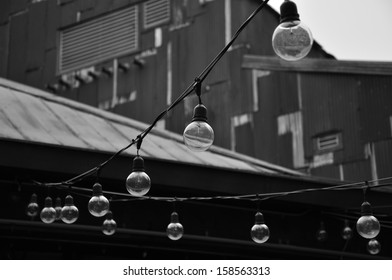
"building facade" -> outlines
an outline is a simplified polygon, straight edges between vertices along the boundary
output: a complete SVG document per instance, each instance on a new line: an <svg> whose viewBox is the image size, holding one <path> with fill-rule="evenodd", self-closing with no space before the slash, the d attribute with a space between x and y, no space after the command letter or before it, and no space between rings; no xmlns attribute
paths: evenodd
<svg viewBox="0 0 392 280"><path fill-rule="evenodd" d="M222 1L194 0L113 0L109 1L87 0L30 1L26 0L5 1L0 16L0 76L50 91L56 94L148 123L179 96L233 36L234 32L258 5L259 1L227 0ZM374 180L391 175L392 158L391 125L392 111L390 91L392 82L391 74L374 75L374 67L360 73L323 71L324 64L319 64L305 73L288 67L272 68L250 65L245 58L250 55L271 58L275 57L271 44L271 37L280 16L268 6L246 28L203 84L202 98L209 111L208 119L216 134L214 144L277 164L321 176L344 180ZM156 126L180 134L191 119L193 108L197 102L195 98L188 98ZM330 61L334 58L315 43L308 58ZM282 62L275 59L275 66ZM356 67L365 68L365 64Z"/></svg>

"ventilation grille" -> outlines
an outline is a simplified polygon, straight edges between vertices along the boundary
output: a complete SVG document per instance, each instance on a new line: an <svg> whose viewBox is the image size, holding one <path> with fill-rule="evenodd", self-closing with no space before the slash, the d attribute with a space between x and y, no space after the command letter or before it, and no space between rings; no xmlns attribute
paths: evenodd
<svg viewBox="0 0 392 280"><path fill-rule="evenodd" d="M118 11L84 23L62 31L60 35L59 72L64 73L94 65L100 62L129 53L138 49L138 16L137 5L132 7Z"/></svg>
<svg viewBox="0 0 392 280"><path fill-rule="evenodd" d="M156 26L162 23L164 23L170 20L170 0L150 0L144 3L144 28L148 28Z"/></svg>
<svg viewBox="0 0 392 280"><path fill-rule="evenodd" d="M317 149L320 151L335 149L340 148L342 145L340 139L341 138L340 134L335 134L331 135L327 135L322 137L317 138Z"/></svg>

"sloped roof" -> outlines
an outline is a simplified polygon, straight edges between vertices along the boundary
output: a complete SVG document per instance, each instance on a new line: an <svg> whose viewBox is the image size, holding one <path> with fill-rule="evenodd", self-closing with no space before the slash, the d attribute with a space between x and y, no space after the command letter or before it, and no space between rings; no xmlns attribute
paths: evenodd
<svg viewBox="0 0 392 280"><path fill-rule="evenodd" d="M86 150L114 153L127 145L149 125L54 95L31 87L0 78L0 139L19 141ZM177 162L250 172L280 175L307 176L298 172L217 147L212 147L209 151L201 153L192 152L183 144L181 135L158 129L153 129L149 135L144 139L140 154L146 158L160 159ZM131 148L123 153L135 155L135 149Z"/></svg>

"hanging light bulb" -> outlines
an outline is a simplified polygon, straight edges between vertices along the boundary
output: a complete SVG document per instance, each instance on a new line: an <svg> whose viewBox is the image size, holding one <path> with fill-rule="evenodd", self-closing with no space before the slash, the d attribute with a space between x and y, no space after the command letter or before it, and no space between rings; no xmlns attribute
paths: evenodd
<svg viewBox="0 0 392 280"><path fill-rule="evenodd" d="M316 237L317 241L321 242L325 242L327 240L328 236L328 234L325 228L325 225L323 221L320 222L320 227L317 232L316 235Z"/></svg>
<svg viewBox="0 0 392 280"><path fill-rule="evenodd" d="M299 15L297 11L296 3L286 0L280 7L281 18L280 23L273 33L272 40L272 45L276 54L283 59L289 61L295 61L304 58L311 50L313 42L313 38L310 29L300 21Z"/></svg>
<svg viewBox="0 0 392 280"><path fill-rule="evenodd" d="M62 209L61 202L61 198L59 197L56 198L55 206L54 208L56 212L56 216L55 220L60 220L61 218L61 213Z"/></svg>
<svg viewBox="0 0 392 280"><path fill-rule="evenodd" d="M26 213L29 217L33 217L37 216L37 215L39 211L39 207L37 201L37 196L34 192L34 194L32 194L30 200L29 204L28 204L26 209Z"/></svg>
<svg viewBox="0 0 392 280"><path fill-rule="evenodd" d="M45 200L45 206L41 211L40 216L41 220L45 223L52 223L55 221L56 217L56 211L52 206L52 200L50 197L46 197Z"/></svg>
<svg viewBox="0 0 392 280"><path fill-rule="evenodd" d="M74 205L73 201L73 197L71 195L67 195L65 199L65 204L61 211L61 220L65 223L70 224L75 222L78 218L79 217L79 213L78 208Z"/></svg>
<svg viewBox="0 0 392 280"><path fill-rule="evenodd" d="M269 238L270 234L268 226L264 223L264 218L262 213L258 211L255 215L255 224L252 226L251 231L251 237L254 242L259 243L265 243Z"/></svg>
<svg viewBox="0 0 392 280"><path fill-rule="evenodd" d="M115 232L117 228L117 224L116 223L113 219L113 215L111 211L108 211L105 217L105 219L102 226L102 232L106 235L113 235Z"/></svg>
<svg viewBox="0 0 392 280"><path fill-rule="evenodd" d="M369 241L367 245L367 249L370 254L374 255L378 254L381 250L381 245L376 239L373 239L369 240Z"/></svg>
<svg viewBox="0 0 392 280"><path fill-rule="evenodd" d="M192 121L185 129L183 133L183 137L185 145L191 150L196 152L205 151L211 146L214 140L214 132L210 125L207 122L207 111L206 107L202 104L198 104L194 109Z"/></svg>
<svg viewBox="0 0 392 280"><path fill-rule="evenodd" d="M349 221L347 220L345 220L345 224L343 229L341 233L342 238L345 240L349 240L351 239L353 235L353 231L349 225Z"/></svg>
<svg viewBox="0 0 392 280"><path fill-rule="evenodd" d="M88 209L91 214L96 217L101 217L105 215L109 210L109 201L104 195L103 197L102 186L100 183L95 183L93 186L93 195L91 199L89 200L88 205Z"/></svg>
<svg viewBox="0 0 392 280"><path fill-rule="evenodd" d="M172 240L179 240L183 235L184 231L183 227L181 223L179 223L179 217L177 212L172 212L171 217L171 221L167 227L166 232L168 237Z"/></svg>
<svg viewBox="0 0 392 280"><path fill-rule="evenodd" d="M133 162L133 166L131 174L127 177L126 182L126 187L128 192L133 196L140 197L146 194L147 194L150 189L151 185L151 181L149 176L145 173L144 165L144 161L143 158L138 155L134 158Z"/></svg>
<svg viewBox="0 0 392 280"><path fill-rule="evenodd" d="M371 204L366 201L362 203L361 208L361 215L362 215L358 220L356 224L357 232L363 237L368 239L372 239L376 237L379 233L380 231L380 224L377 218L372 215Z"/></svg>

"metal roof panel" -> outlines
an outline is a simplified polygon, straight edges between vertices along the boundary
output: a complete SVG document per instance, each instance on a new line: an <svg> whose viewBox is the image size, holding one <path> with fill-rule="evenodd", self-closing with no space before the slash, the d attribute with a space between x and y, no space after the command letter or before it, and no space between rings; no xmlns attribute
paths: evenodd
<svg viewBox="0 0 392 280"><path fill-rule="evenodd" d="M48 144L63 147L114 153L125 147L143 131L148 127L148 125L134 120L73 101L39 90L0 78L0 122L1 128L0 137L12 140L35 142L42 144ZM185 147L182 140L182 136L165 130L153 129L149 135L144 139L140 154L147 158L178 162L187 164L241 171L280 175L290 175L307 177L307 175L233 152L228 150L212 146L209 151L198 153L192 152ZM129 155L134 155L136 150L129 149L123 152Z"/></svg>

